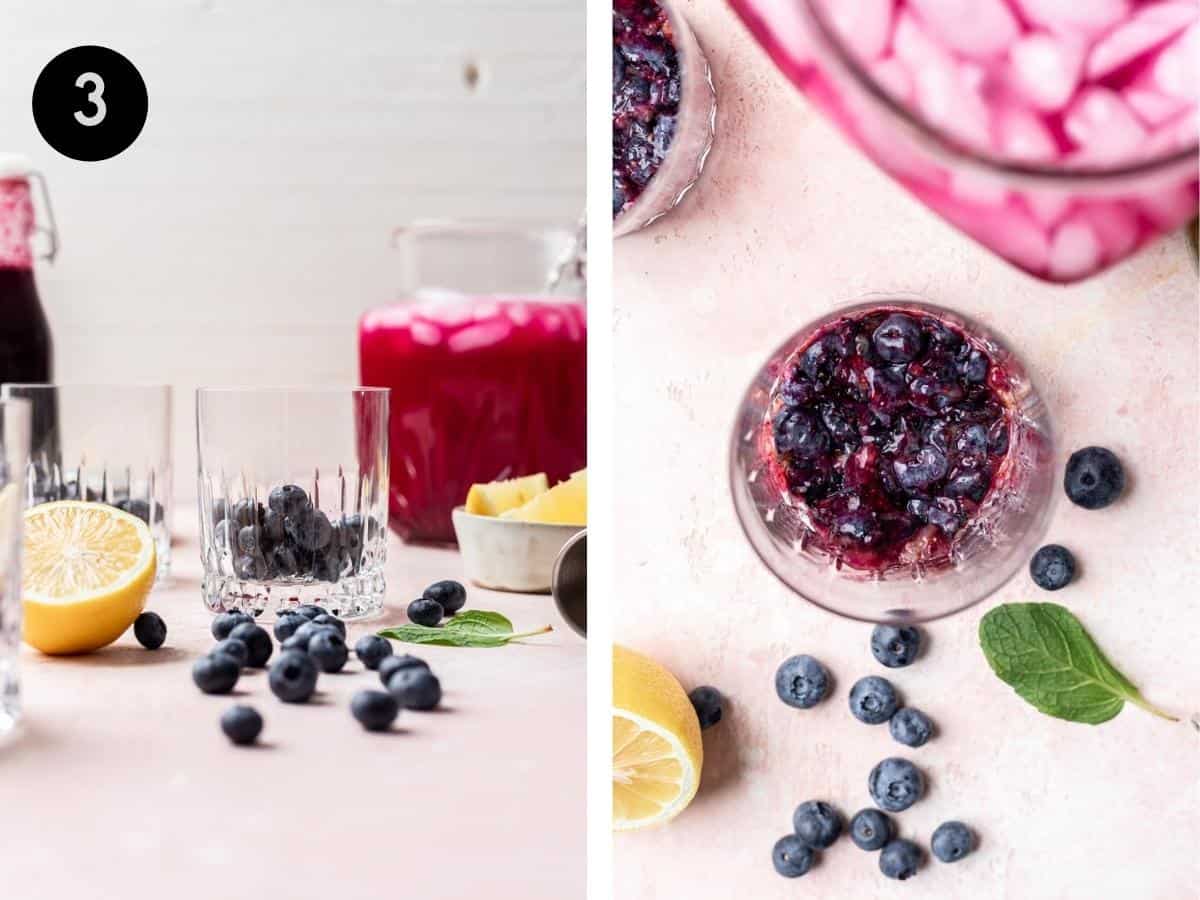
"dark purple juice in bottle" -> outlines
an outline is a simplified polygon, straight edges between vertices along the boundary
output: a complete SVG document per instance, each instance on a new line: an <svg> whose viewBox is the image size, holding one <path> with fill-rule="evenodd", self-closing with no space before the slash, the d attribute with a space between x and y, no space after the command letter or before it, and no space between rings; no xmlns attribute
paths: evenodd
<svg viewBox="0 0 1200 900"><path fill-rule="evenodd" d="M33 273L31 239L35 226L28 176L0 176L0 383L47 383L52 379L52 342L49 328L37 291Z"/></svg>

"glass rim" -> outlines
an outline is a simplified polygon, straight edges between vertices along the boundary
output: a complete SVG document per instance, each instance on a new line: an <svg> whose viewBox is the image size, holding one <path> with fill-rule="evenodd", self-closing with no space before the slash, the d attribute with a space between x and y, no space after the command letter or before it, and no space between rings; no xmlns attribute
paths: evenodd
<svg viewBox="0 0 1200 900"><path fill-rule="evenodd" d="M990 173L1015 176L1038 182L1064 180L1074 184L1105 185L1140 176L1167 172L1191 160L1194 165L1200 152L1200 139L1183 149L1164 155L1110 167L1066 169L1011 160L968 147L955 140L949 133L937 127L898 101L875 79L868 73L829 23L817 0L803 0L802 7L806 18L815 29L820 42L832 52L822 57L831 58L843 75L849 76L857 86L914 134L933 152Z"/></svg>
<svg viewBox="0 0 1200 900"><path fill-rule="evenodd" d="M166 383L108 382L4 382L0 387L0 391L6 397L10 389L17 389L23 391L43 391L53 389L65 389L69 390L90 389L157 391L165 391L170 392L174 390L174 385Z"/></svg>

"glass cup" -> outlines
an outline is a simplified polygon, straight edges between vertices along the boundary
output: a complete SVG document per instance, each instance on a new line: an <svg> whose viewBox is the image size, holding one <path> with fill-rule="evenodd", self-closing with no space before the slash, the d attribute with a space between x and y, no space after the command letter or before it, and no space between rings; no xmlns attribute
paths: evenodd
<svg viewBox="0 0 1200 900"><path fill-rule="evenodd" d="M631 204L621 203L617 195L616 161L614 157L614 237L620 237L645 227L676 207L699 178L714 140L716 112L716 96L707 59L679 6L671 0L658 0L658 4L666 14L679 63L678 110L674 118L674 131L658 169ZM621 51L614 46L614 120L618 112L619 97L617 93ZM655 136L650 136L648 145L630 146L629 153L640 154L654 144Z"/></svg>
<svg viewBox="0 0 1200 900"><path fill-rule="evenodd" d="M173 505L172 432L173 391L169 385L142 386L77 384L56 385L4 384L0 397L28 399L32 409L32 444L24 491L26 507L55 500L76 499L104 502L136 515L149 525L155 539L158 564L157 580L163 582L170 574Z"/></svg>
<svg viewBox="0 0 1200 900"><path fill-rule="evenodd" d="M388 471L388 389L360 388L201 389L197 391L198 477L204 602L212 612L240 610L258 617L312 602L347 620L371 615L381 610L385 589Z"/></svg>
<svg viewBox="0 0 1200 900"><path fill-rule="evenodd" d="M993 593L1027 562L1045 532L1054 493L1054 447L1049 414L1020 361L996 334L958 313L907 295L874 295L868 300L840 306L804 326L779 346L757 373L743 397L731 437L730 480L736 514L752 547L771 571L801 597L831 612L862 621L905 623L926 621L961 611ZM932 317L971 337L985 350L993 368L1007 374L1009 397L1008 448L997 468L992 488L954 536L947 555L940 559L898 563L881 571L852 568L815 530L803 501L781 484L772 458L771 425L780 404L780 389L796 362L796 353L815 333L842 318L878 308Z"/></svg>
<svg viewBox="0 0 1200 900"><path fill-rule="evenodd" d="M28 461L31 425L30 404L25 400L4 398L0 403L0 740L17 726L21 713L19 676L17 668L21 637L22 603L21 595L22 577L21 561L23 473Z"/></svg>
<svg viewBox="0 0 1200 900"><path fill-rule="evenodd" d="M1200 52L1200 27L1193 5L1167 3L1039 4L1012 4L999 0L946 4L860 0L731 0L732 4L781 70L859 149L931 209L998 255L1040 279L1065 283L1084 279L1122 260L1157 235L1179 227L1197 213L1198 189L1195 59Z"/></svg>

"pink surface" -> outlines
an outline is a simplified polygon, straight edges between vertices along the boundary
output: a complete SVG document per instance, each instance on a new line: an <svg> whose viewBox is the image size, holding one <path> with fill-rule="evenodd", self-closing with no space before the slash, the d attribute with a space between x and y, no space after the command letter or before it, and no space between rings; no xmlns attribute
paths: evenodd
<svg viewBox="0 0 1200 900"><path fill-rule="evenodd" d="M615 251L617 462L620 479L615 636L667 663L687 688L711 683L729 694L726 721L705 734L706 760L700 792L692 807L660 831L615 835L615 891L622 900L818 897L862 899L916 893L925 898L1072 900L1083 897L1164 900L1195 896L1200 820L1196 815L1198 734L1186 724L1171 725L1131 708L1095 729L1039 715L989 672L976 641L977 621L997 601L1055 600L1073 609L1116 663L1154 702L1190 715L1200 703L1194 637L1200 630L1196 593L1199 450L1197 273L1182 234L1171 234L1102 276L1069 288L1046 285L1018 272L947 225L865 161L786 84L722 3L708 0L687 6L714 70L718 93L718 139L703 177L678 210L641 233L618 241ZM1059 499L1048 537L1075 549L1083 570L1080 582L1053 596L1037 590L1022 573L990 601L927 628L929 651L915 666L889 674L905 697L932 717L939 731L927 746L911 751L849 716L848 687L862 674L886 674L868 652L870 627L830 616L790 594L757 561L738 528L726 486L726 439L743 389L779 339L834 301L880 290L913 291L966 312L998 330L1024 358L1056 418L1060 467L1069 450L1091 442L1111 446L1127 462L1131 485L1127 498L1107 511L1087 512ZM850 814L870 803L865 784L871 766L887 755L906 755L923 767L932 783L927 798L897 817L903 835L925 845L937 823L957 817L977 827L983 843L975 855L953 867L933 861L903 887L882 877L875 858L842 839L803 880L787 881L772 871L769 852L803 799L828 799ZM779 661L797 651L822 658L837 678L835 697L811 711L792 710L775 699L771 678Z"/></svg>
<svg viewBox="0 0 1200 900"><path fill-rule="evenodd" d="M191 536L175 555L176 584L156 590L148 605L168 622L167 646L153 653L139 647L130 632L106 650L81 658L47 658L25 647L22 658L27 716L22 736L0 749L0 896L25 900L140 898L258 900L269 897L314 898L519 896L546 900L582 896L585 876L585 643L562 622L548 596L502 594L468 587L468 607L502 611L519 627L553 623L554 633L530 643L489 650L393 645L426 658L444 685L444 711L433 713L402 712L392 734L368 734L349 715L349 697L360 688L379 688L378 678L352 658L343 674L320 675L318 696L307 705L284 705L270 693L263 670L247 670L232 697L204 696L191 684L190 664L213 643L199 592L198 547ZM348 644L369 630L404 621L403 606L432 580L462 576L458 556L452 551L406 548L393 537L388 566L389 594L384 616L349 628ZM236 749L218 730L220 712L236 702L253 704L265 717L261 747Z"/></svg>

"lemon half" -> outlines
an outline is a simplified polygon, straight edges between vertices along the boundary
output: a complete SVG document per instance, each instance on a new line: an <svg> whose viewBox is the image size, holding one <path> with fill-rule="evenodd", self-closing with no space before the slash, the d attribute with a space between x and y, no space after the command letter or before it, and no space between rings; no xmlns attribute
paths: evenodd
<svg viewBox="0 0 1200 900"><path fill-rule="evenodd" d="M695 711L681 685L669 671L647 656L616 645L613 651L613 824L615 830L634 830L667 822L684 810L694 797L699 785L703 759L703 751L699 723Z"/></svg>
<svg viewBox="0 0 1200 900"><path fill-rule="evenodd" d="M23 638L27 643L48 654L84 653L108 645L126 631L142 611L155 579L156 559L154 539L147 524L133 515L101 503L62 501L38 505L24 512Z"/></svg>

